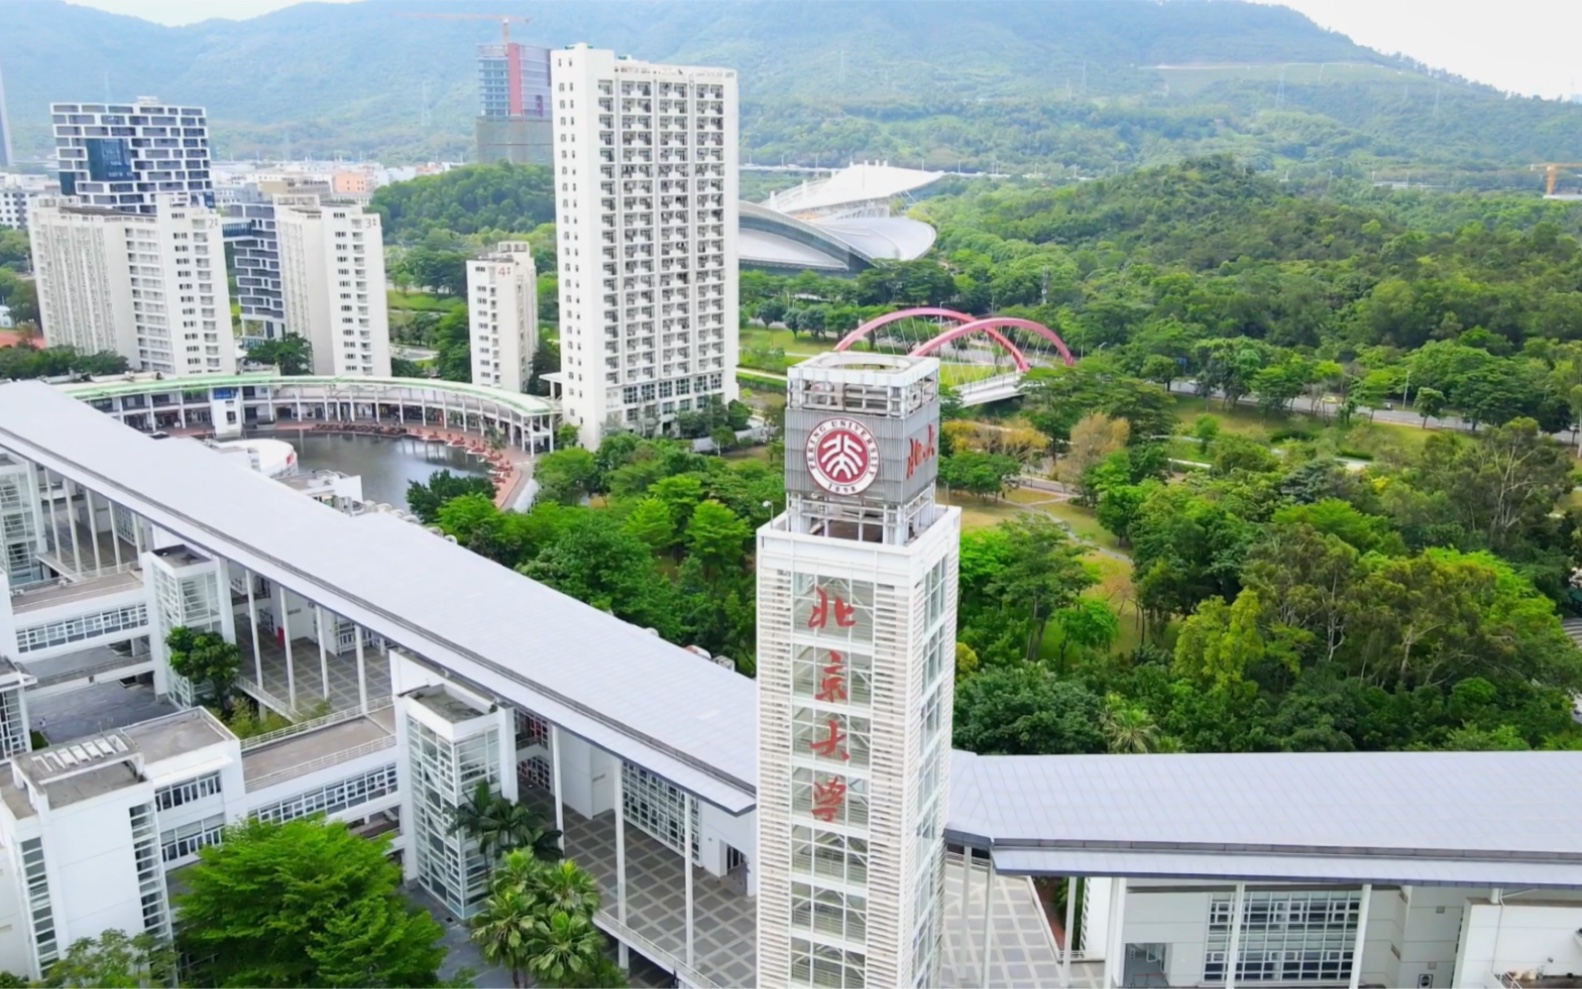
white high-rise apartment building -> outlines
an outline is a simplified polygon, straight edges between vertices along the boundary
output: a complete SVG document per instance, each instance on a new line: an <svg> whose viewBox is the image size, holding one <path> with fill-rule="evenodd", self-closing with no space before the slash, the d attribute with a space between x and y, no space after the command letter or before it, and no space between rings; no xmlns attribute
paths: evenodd
<svg viewBox="0 0 1582 989"><path fill-rule="evenodd" d="M41 318L49 345L71 345L81 352L115 351L125 357L133 368L172 374L235 373L236 365L220 216L208 208L183 205L176 196L159 197L151 215L86 205L71 197L39 199L30 214L29 223Z"/></svg>
<svg viewBox="0 0 1582 989"><path fill-rule="evenodd" d="M658 432L681 413L737 397L734 375L738 352L737 221L737 79L734 70L643 63L580 44L553 53L551 73L555 135L552 163L556 188L562 370L559 375L564 412L579 427L581 443L591 447L611 428Z"/></svg>
<svg viewBox="0 0 1582 989"><path fill-rule="evenodd" d="M948 797L960 511L933 503L939 414L939 362L935 359L831 352L790 369L785 427L787 509L758 532L758 984L773 986L938 986L943 902L943 833Z"/></svg>
<svg viewBox="0 0 1582 989"><path fill-rule="evenodd" d="M275 220L286 332L301 335L311 343L314 375L389 377L391 372L385 268L380 217L355 205L322 202L314 195L276 196Z"/></svg>
<svg viewBox="0 0 1582 989"><path fill-rule="evenodd" d="M80 197L85 204L148 214L155 212L156 195L175 195L210 207L214 205L210 150L205 108L164 104L155 97L140 97L134 104L54 103L51 110L62 195Z"/></svg>
<svg viewBox="0 0 1582 989"><path fill-rule="evenodd" d="M519 393L523 391L530 377L530 365L537 343L537 298L536 275L530 244L519 241L501 242L495 251L469 262L467 284L472 383Z"/></svg>

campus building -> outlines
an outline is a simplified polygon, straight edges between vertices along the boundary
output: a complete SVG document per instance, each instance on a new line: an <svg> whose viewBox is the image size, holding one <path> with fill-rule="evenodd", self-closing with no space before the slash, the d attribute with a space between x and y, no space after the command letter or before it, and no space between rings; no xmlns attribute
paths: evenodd
<svg viewBox="0 0 1582 989"><path fill-rule="evenodd" d="M683 412L735 399L738 344L737 233L737 74L732 70L643 63L580 44L552 53L554 152L562 370L555 379L568 421L578 425L582 444L593 449L608 430L665 431Z"/></svg>
<svg viewBox="0 0 1582 989"><path fill-rule="evenodd" d="M140 97L135 103L53 103L51 109L61 194L79 197L84 204L144 214L154 214L158 196L174 196L183 201L213 207L214 199L206 112L203 108L165 104L154 97Z"/></svg>
<svg viewBox="0 0 1582 989"><path fill-rule="evenodd" d="M391 372L385 266L380 217L352 204L322 201L317 195L279 195L274 200L274 219L285 331L305 337L311 345L314 373L319 375L388 377Z"/></svg>
<svg viewBox="0 0 1582 989"><path fill-rule="evenodd" d="M130 212L86 204L74 197L37 199L28 222L42 324L49 345L72 345L84 354L110 350L123 356L134 369L178 375L235 373L236 363L220 216L206 207L188 205L178 197L161 196L149 204L150 212Z"/></svg>
<svg viewBox="0 0 1582 989"><path fill-rule="evenodd" d="M503 43L478 45L480 108L475 124L476 160L482 163L550 164L554 140L551 108L550 51L545 48L507 40Z"/></svg>
<svg viewBox="0 0 1582 989"><path fill-rule="evenodd" d="M530 366L537 343L538 304L536 275L530 245L521 241L507 241L499 244L493 252L469 261L467 271L468 314L473 383L517 393L524 391L530 376Z"/></svg>
<svg viewBox="0 0 1582 989"><path fill-rule="evenodd" d="M139 434L169 402L168 383L0 384L0 968L36 976L74 940L107 930L168 932L175 874L232 821L326 815L389 842L413 890L459 927L480 902L486 865L472 841L448 833L448 810L478 781L543 810L565 833L566 853L594 876L604 899L595 919L626 961L641 954L689 986L1295 986L1566 987L1582 969L1581 753L1561 752L985 756L949 751L958 515L931 500L938 374L934 360L842 353L793 369L787 399L787 508L759 531L760 629L757 682L489 561L391 513L340 512L199 443ZM241 741L196 705L199 688L171 671L164 639L175 626L213 630L242 650L241 693L297 722L285 730ZM316 378L322 397L204 395L245 408L386 414L404 383L369 381L355 401ZM455 414L471 430L475 403L531 400L469 385ZM1080 892L1059 918L1035 879L1058 879ZM1062 952L1050 920L1080 935Z"/></svg>

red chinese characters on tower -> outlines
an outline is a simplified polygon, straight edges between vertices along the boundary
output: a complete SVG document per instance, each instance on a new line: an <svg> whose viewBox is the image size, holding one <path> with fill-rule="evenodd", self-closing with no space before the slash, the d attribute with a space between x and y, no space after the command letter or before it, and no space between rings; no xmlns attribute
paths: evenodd
<svg viewBox="0 0 1582 989"><path fill-rule="evenodd" d="M835 717L829 717L826 722L828 735L821 739L815 739L809 742L809 748L814 754L829 758L838 758L842 760L849 760L850 756L843 744L846 740L846 733L840 729L838 721Z"/></svg>
<svg viewBox="0 0 1582 989"><path fill-rule="evenodd" d="M815 695L815 699L828 702L844 702L848 700L845 659L842 653L830 650L826 661L821 670L819 688Z"/></svg>
<svg viewBox="0 0 1582 989"><path fill-rule="evenodd" d="M811 629L827 629L832 611L836 627L849 628L855 625L854 606L837 594L833 596L822 587L815 587L817 601L809 615L807 627Z"/></svg>
<svg viewBox="0 0 1582 989"><path fill-rule="evenodd" d="M826 823L834 821L843 807L848 787L844 780L839 777L830 777L822 782L815 782L813 788L811 814L817 819Z"/></svg>

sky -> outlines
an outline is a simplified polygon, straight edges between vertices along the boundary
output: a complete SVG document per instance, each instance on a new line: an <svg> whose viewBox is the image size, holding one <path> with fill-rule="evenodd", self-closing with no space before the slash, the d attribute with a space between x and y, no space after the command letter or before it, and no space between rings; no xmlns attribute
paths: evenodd
<svg viewBox="0 0 1582 989"><path fill-rule="evenodd" d="M1401 52L1424 63L1509 91L1553 98L1582 92L1582 58L1577 55L1576 39L1582 36L1582 4L1552 0L1280 0L1327 28L1340 31L1359 43L1389 53ZM231 19L246 19L294 4L292 0L72 0L77 3L173 25L195 22L221 14Z"/></svg>

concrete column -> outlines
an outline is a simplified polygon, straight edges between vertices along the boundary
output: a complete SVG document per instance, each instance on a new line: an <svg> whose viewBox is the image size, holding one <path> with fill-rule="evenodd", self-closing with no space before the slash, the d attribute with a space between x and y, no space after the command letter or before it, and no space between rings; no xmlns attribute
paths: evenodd
<svg viewBox="0 0 1582 989"><path fill-rule="evenodd" d="M289 618L289 602L288 593L284 588L277 585L280 595L281 606L279 615L285 654L288 690L288 705L291 709L291 716L296 717L296 690L293 660L292 639Z"/></svg>
<svg viewBox="0 0 1582 989"><path fill-rule="evenodd" d="M121 540L116 528L115 503L107 501L107 507L109 519L109 529L112 539L112 546L116 567L118 571L122 564L120 545Z"/></svg>
<svg viewBox="0 0 1582 989"><path fill-rule="evenodd" d="M144 549L144 542L143 531L144 523L143 519L134 513L134 523L133 527L134 541L134 548L139 559L139 562Z"/></svg>
<svg viewBox="0 0 1582 989"><path fill-rule="evenodd" d="M359 710L366 714L368 710L368 703L365 661L364 631L360 626L356 629L355 638L355 650L357 670L359 705Z"/></svg>
<svg viewBox="0 0 1582 989"><path fill-rule="evenodd" d="M1118 956L1124 949L1125 942L1123 932L1126 885L1126 879L1117 877L1111 880L1111 897L1109 905L1109 921L1103 966L1103 989L1113 989L1118 983L1116 976L1117 963L1122 962L1120 970L1124 972L1123 961Z"/></svg>
<svg viewBox="0 0 1582 989"><path fill-rule="evenodd" d="M1069 876L1067 880L1067 900L1065 917L1064 944L1061 961L1062 965L1061 985L1063 989L1070 989L1072 953L1074 948L1074 937L1077 895L1081 877Z"/></svg>
<svg viewBox="0 0 1582 989"><path fill-rule="evenodd" d="M564 807L562 798L560 729L552 723L549 727L549 738L552 776L551 785L553 790L555 814L555 829L561 833L560 846L563 852L566 847L564 813Z"/></svg>
<svg viewBox="0 0 1582 989"><path fill-rule="evenodd" d="M255 659L255 678L261 691L263 688L264 678L263 674L260 637L258 627L253 574L244 570L244 577L246 581L249 622Z"/></svg>
<svg viewBox="0 0 1582 989"><path fill-rule="evenodd" d="M991 850L987 864L985 890L985 912L982 930L979 985L985 987L990 985L989 979L991 956L992 913L995 871Z"/></svg>
<svg viewBox="0 0 1582 989"><path fill-rule="evenodd" d="M71 540L73 570L80 575L82 569L79 542L71 482L63 476L62 481L63 491L66 501L67 517Z"/></svg>
<svg viewBox="0 0 1582 989"><path fill-rule="evenodd" d="M1236 883L1231 906L1231 923L1229 935L1226 966L1225 989L1234 989L1245 905L1245 883Z"/></svg>
<svg viewBox="0 0 1582 989"><path fill-rule="evenodd" d="M321 675L321 685L324 699L330 700L330 686L328 676L327 650L326 633L323 608L315 602L314 606L316 636L318 640Z"/></svg>
<svg viewBox="0 0 1582 989"><path fill-rule="evenodd" d="M684 814L684 838L682 855L683 859L685 911L685 962L689 969L694 968L694 886L693 865L691 854L694 834L692 820L692 810L694 798L689 794L684 794L683 808Z"/></svg>
<svg viewBox="0 0 1582 989"><path fill-rule="evenodd" d="M1365 935L1368 922L1372 890L1372 883L1367 883L1362 886L1357 928L1352 953L1352 964L1348 989L1359 989L1362 972L1363 953L1365 945Z"/></svg>
<svg viewBox="0 0 1582 989"><path fill-rule="evenodd" d="M83 492L85 503L89 534L93 542L93 555L96 571L102 571L102 556L97 536L96 517L91 490L84 488Z"/></svg>
<svg viewBox="0 0 1582 989"><path fill-rule="evenodd" d="M960 917L964 921L968 918L971 890L972 849L963 845L962 860L962 874L960 886Z"/></svg>
<svg viewBox="0 0 1582 989"><path fill-rule="evenodd" d="M617 918L623 927L627 925L626 868L626 852L624 806L624 760L616 756L613 762L614 784L614 819L616 839L617 879ZM627 946L623 939L618 946L619 964L624 968L629 968L629 954Z"/></svg>

